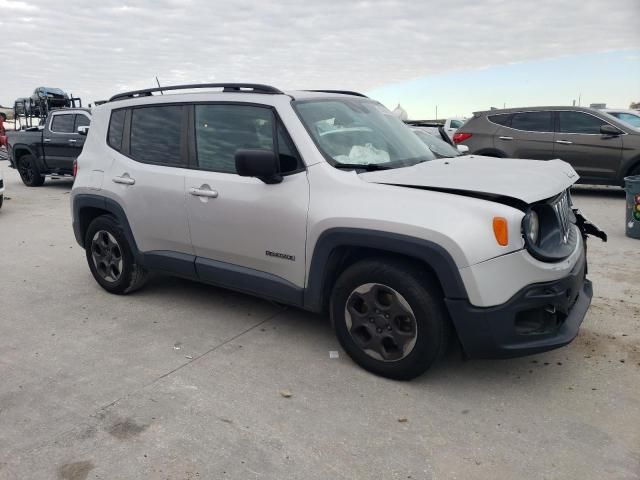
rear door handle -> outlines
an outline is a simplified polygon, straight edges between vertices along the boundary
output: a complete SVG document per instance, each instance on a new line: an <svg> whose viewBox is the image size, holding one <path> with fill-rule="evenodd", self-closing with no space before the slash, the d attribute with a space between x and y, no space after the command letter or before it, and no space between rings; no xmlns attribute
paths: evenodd
<svg viewBox="0 0 640 480"><path fill-rule="evenodd" d="M135 183L135 179L131 178L127 175L126 174L122 176L117 176L112 179L113 182L119 184L130 185L134 185Z"/></svg>
<svg viewBox="0 0 640 480"><path fill-rule="evenodd" d="M194 196L212 198L217 198L218 196L218 192L214 190L209 189L195 188L193 187L189 189L189 193Z"/></svg>
<svg viewBox="0 0 640 480"><path fill-rule="evenodd" d="M68 142L71 143L75 143L78 141L75 139L69 139Z"/></svg>
<svg viewBox="0 0 640 480"><path fill-rule="evenodd" d="M560 144L569 145L574 143L572 141L562 140L556 140L556 143Z"/></svg>
<svg viewBox="0 0 640 480"><path fill-rule="evenodd" d="M500 136L499 139L504 140L510 141L513 140L513 137L509 136Z"/></svg>
<svg viewBox="0 0 640 480"><path fill-rule="evenodd" d="M44 137L43 142L48 143L52 142L51 141L51 139L49 138L45 138Z"/></svg>

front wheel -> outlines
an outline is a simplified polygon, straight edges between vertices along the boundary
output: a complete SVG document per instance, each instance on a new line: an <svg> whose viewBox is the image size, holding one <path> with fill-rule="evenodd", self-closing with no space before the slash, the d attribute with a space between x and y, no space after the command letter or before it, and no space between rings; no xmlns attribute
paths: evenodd
<svg viewBox="0 0 640 480"><path fill-rule="evenodd" d="M142 286L146 282L147 272L143 267L136 263L130 246L120 225L115 218L109 215L103 215L92 221L87 230L84 243L87 261L92 274L97 282L108 292L116 294L125 294L134 291Z"/></svg>
<svg viewBox="0 0 640 480"><path fill-rule="evenodd" d="M442 356L448 343L449 331L449 321L445 312L441 290L429 273L407 261L383 258L361 261L351 266L344 271L336 283L331 296L331 315L337 337L345 351L362 367L376 374L393 379L408 380L420 375Z"/></svg>
<svg viewBox="0 0 640 480"><path fill-rule="evenodd" d="M36 162L36 158L31 155L23 155L18 162L18 171L23 182L26 186L33 187L37 187L43 185L45 180L44 176L42 176Z"/></svg>

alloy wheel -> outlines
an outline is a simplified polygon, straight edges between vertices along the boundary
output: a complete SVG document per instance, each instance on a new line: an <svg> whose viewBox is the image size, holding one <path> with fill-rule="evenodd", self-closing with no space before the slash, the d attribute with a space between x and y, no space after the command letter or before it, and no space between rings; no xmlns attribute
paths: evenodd
<svg viewBox="0 0 640 480"><path fill-rule="evenodd" d="M108 282L112 283L118 281L122 274L123 262L122 249L113 235L105 230L98 230L95 234L92 240L91 249L91 254L94 265L101 278Z"/></svg>
<svg viewBox="0 0 640 480"><path fill-rule="evenodd" d="M417 324L414 312L404 297L397 291L385 285L376 283L369 283L360 286L352 291L347 300L345 310L346 325L350 335L355 342L366 354L375 359L386 362L392 362L401 360L408 356L415 346L417 338Z"/></svg>
<svg viewBox="0 0 640 480"><path fill-rule="evenodd" d="M31 161L27 159L23 159L19 164L19 172L22 178L25 183L31 183L35 177L35 173L32 166Z"/></svg>

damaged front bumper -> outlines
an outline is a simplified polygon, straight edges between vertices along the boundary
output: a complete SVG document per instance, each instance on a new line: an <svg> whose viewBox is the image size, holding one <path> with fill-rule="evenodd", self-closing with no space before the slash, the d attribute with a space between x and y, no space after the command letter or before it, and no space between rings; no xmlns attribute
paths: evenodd
<svg viewBox="0 0 640 480"><path fill-rule="evenodd" d="M464 350L470 358L506 358L534 354L554 349L570 343L575 337L590 305L593 293L592 284L587 278L587 236L594 236L606 242L607 234L585 218L578 209L573 209L576 219L576 225L582 236L582 241L577 260L571 269L563 277L550 281L532 283L523 287L504 303L489 307L478 307L471 304L468 299L444 299Z"/></svg>
<svg viewBox="0 0 640 480"><path fill-rule="evenodd" d="M592 223L583 216L579 209L572 209L576 219L576 224L582 234L583 238L586 239L588 235L594 236L601 239L603 242L607 242L607 234Z"/></svg>

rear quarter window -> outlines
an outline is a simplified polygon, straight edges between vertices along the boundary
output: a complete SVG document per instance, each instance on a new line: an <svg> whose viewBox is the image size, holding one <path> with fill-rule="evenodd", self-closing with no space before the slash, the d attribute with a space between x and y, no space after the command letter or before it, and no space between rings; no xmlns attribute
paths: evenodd
<svg viewBox="0 0 640 480"><path fill-rule="evenodd" d="M107 142L110 147L121 152L122 146L124 125L125 119L126 110L122 109L112 111L109 126L107 138Z"/></svg>
<svg viewBox="0 0 640 480"><path fill-rule="evenodd" d="M493 123L498 125L510 127L513 115L514 114L497 114L495 115L490 115L487 117L489 121Z"/></svg>

